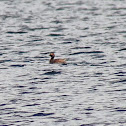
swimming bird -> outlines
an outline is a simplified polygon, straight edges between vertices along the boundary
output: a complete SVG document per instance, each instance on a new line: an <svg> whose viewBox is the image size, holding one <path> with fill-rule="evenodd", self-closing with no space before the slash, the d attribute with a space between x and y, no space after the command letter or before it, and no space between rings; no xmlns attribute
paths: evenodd
<svg viewBox="0 0 126 126"><path fill-rule="evenodd" d="M55 63L62 64L66 64L66 59L54 59L55 55L54 53L50 53L50 55L49 55L51 58L49 62L49 63L54 64Z"/></svg>

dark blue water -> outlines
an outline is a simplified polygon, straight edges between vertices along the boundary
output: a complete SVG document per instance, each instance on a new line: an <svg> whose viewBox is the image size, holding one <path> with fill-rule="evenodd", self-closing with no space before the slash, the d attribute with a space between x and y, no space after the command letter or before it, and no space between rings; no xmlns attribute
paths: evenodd
<svg viewBox="0 0 126 126"><path fill-rule="evenodd" d="M0 3L0 126L126 126L126 0L93 0L36 0L1 0ZM56 57L65 58L67 59L67 65L49 64L49 52L55 52Z"/></svg>

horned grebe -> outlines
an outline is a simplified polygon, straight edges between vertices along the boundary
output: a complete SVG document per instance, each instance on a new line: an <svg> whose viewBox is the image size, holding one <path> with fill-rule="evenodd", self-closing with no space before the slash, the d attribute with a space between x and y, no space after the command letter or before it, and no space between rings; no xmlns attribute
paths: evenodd
<svg viewBox="0 0 126 126"><path fill-rule="evenodd" d="M53 63L66 64L66 59L54 59L55 55L54 53L50 53L50 55L49 55L51 58L49 62L49 63L53 64Z"/></svg>

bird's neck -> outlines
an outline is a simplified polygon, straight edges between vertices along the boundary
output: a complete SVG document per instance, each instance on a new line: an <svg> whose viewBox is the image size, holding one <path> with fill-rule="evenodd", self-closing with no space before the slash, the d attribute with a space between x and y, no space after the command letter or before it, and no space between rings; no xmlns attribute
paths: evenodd
<svg viewBox="0 0 126 126"><path fill-rule="evenodd" d="M55 58L52 56L51 59L52 60Z"/></svg>

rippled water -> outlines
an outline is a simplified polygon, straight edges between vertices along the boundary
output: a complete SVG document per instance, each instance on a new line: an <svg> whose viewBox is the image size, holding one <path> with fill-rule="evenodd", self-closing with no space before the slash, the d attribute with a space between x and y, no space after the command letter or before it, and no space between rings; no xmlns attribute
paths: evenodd
<svg viewBox="0 0 126 126"><path fill-rule="evenodd" d="M126 0L93 0L34 0L1 0L0 5L0 82L0 126L24 126L28 125L33 126L126 126ZM56 57L67 58L67 65L49 64L49 52L55 52Z"/></svg>

